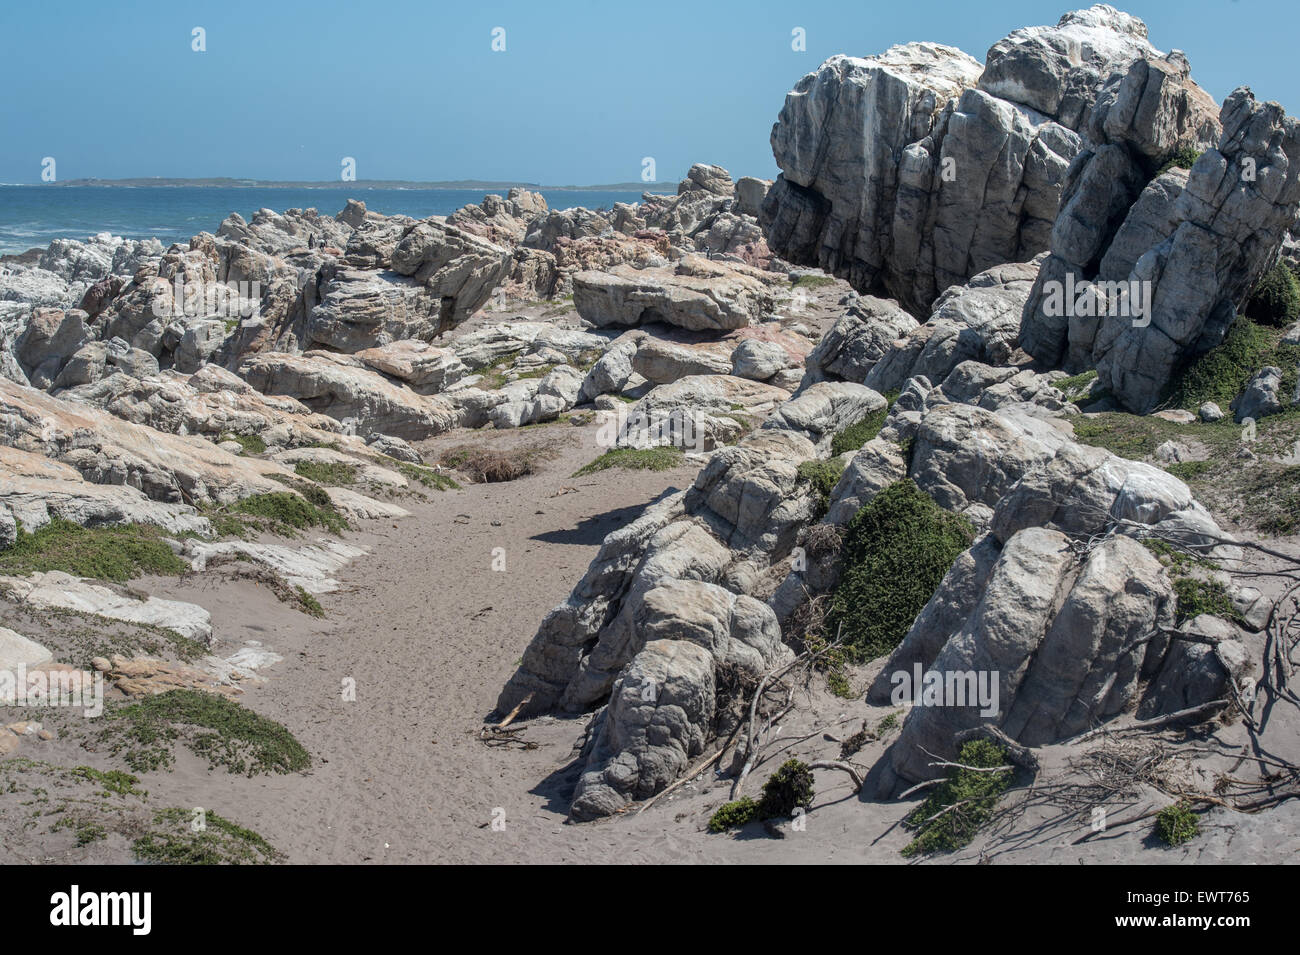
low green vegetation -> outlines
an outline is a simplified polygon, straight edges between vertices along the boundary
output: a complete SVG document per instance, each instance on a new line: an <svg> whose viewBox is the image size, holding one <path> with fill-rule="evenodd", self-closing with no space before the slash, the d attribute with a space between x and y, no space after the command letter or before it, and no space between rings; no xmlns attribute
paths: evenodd
<svg viewBox="0 0 1300 955"><path fill-rule="evenodd" d="M208 759L211 769L221 767L234 774L288 773L308 769L312 762L309 754L285 727L220 695L187 689L176 689L116 708L105 714L108 725L98 733L97 740L116 756L121 755L132 769L141 772L167 768L174 764L174 746L178 741L199 756Z"/></svg>
<svg viewBox="0 0 1300 955"><path fill-rule="evenodd" d="M247 537L254 530L267 531L287 536L312 528L321 528L337 534L348 528L347 520L336 510L324 488L303 481L294 485L296 491L276 492L253 495L208 514L218 536Z"/></svg>
<svg viewBox="0 0 1300 955"><path fill-rule="evenodd" d="M831 445L831 455L836 456L851 451L855 452L878 435L888 415L890 409L898 394L892 392L884 396L887 401L886 406L878 411L872 412L840 431L833 437Z"/></svg>
<svg viewBox="0 0 1300 955"><path fill-rule="evenodd" d="M296 475L324 486L345 486L355 484L357 479L357 470L355 465L344 462L299 460L293 465Z"/></svg>
<svg viewBox="0 0 1300 955"><path fill-rule="evenodd" d="M946 780L935 787L928 798L905 818L904 825L915 833L914 838L902 851L905 858L940 851L954 851L968 845L992 815L998 801L1007 790L1014 776L1013 769L990 772L977 770L992 770L1007 764L1007 754L1001 747L987 740L973 740L963 744L955 761L963 765L950 770Z"/></svg>
<svg viewBox="0 0 1300 955"><path fill-rule="evenodd" d="M1199 835L1200 829L1198 816L1184 803L1176 803L1162 809L1156 816L1155 835L1169 846L1177 846L1185 843Z"/></svg>
<svg viewBox="0 0 1300 955"><path fill-rule="evenodd" d="M1084 405L1089 404L1105 396L1105 392L1093 384L1098 381L1098 372L1094 369L1076 375L1060 379L1054 382L1054 386L1064 394L1066 399L1077 405Z"/></svg>
<svg viewBox="0 0 1300 955"><path fill-rule="evenodd" d="M259 434L245 435L230 433L224 433L219 436L218 442L234 441L240 445L246 454L262 454L266 452L268 446Z"/></svg>
<svg viewBox="0 0 1300 955"><path fill-rule="evenodd" d="M553 363L542 365L535 369L519 372L514 376L516 380L529 379L538 379L543 378L556 368L558 364Z"/></svg>
<svg viewBox="0 0 1300 955"><path fill-rule="evenodd" d="M807 274L802 274L792 284L792 288L799 288L811 291L832 285L836 282L834 277L829 275Z"/></svg>
<svg viewBox="0 0 1300 955"><path fill-rule="evenodd" d="M22 633L42 632L41 642L51 649L56 659L82 669L91 669L94 657L110 658L117 653L131 658L140 655L191 662L211 652L204 644L164 627L111 619L86 612L62 608L37 608L26 604L11 608L3 624Z"/></svg>
<svg viewBox="0 0 1300 955"><path fill-rule="evenodd" d="M524 354L524 349L516 349L485 365L474 367L469 370L469 376L481 375L483 379L474 386L483 390L499 390L510 380L505 371Z"/></svg>
<svg viewBox="0 0 1300 955"><path fill-rule="evenodd" d="M845 462L838 457L833 457L825 460L813 459L802 462L798 468L798 475L800 479L809 483L818 497L818 506L814 520L818 520L827 513L830 501L830 495L846 467Z"/></svg>
<svg viewBox="0 0 1300 955"><path fill-rule="evenodd" d="M14 544L0 552L0 572L24 575L38 572L61 571L82 577L123 583L145 574L172 575L183 573L189 567L167 544L160 529L152 525L128 524L87 528L61 518L56 518L30 534L19 524Z"/></svg>
<svg viewBox="0 0 1300 955"><path fill-rule="evenodd" d="M1243 310L1245 315L1255 321L1268 326L1283 327L1300 319L1300 284L1290 267L1286 263L1278 262L1265 273L1252 291Z"/></svg>
<svg viewBox="0 0 1300 955"><path fill-rule="evenodd" d="M103 794L123 796L128 795L145 795L145 791L135 788L139 781L137 777L119 770L101 771L88 766L77 766L70 771L72 775L91 781L103 787Z"/></svg>
<svg viewBox="0 0 1300 955"><path fill-rule="evenodd" d="M1150 460L1157 448L1166 441L1177 441L1190 447L1198 459L1160 466L1186 482L1196 498L1218 515L1236 524L1269 535L1286 535L1300 529L1300 467L1296 463L1300 439L1300 409L1262 418L1251 428L1245 428L1226 417L1219 422L1182 424L1151 415L1141 416L1124 413L1091 414L1072 419L1075 436L1081 443L1101 447L1131 460ZM1255 456L1244 463L1238 456L1247 449Z"/></svg>
<svg viewBox="0 0 1300 955"><path fill-rule="evenodd" d="M393 467L407 479L432 489L440 491L460 489L460 484L447 474L434 469L412 463L388 459L384 465Z"/></svg>
<svg viewBox="0 0 1300 955"><path fill-rule="evenodd" d="M138 860L145 863L175 865L266 864L277 861L281 856L265 839L255 832L232 822L212 811L200 811L178 808L171 808L155 811L149 831L132 842L132 849Z"/></svg>
<svg viewBox="0 0 1300 955"><path fill-rule="evenodd" d="M1239 622L1243 622L1234 607L1223 582L1176 574L1171 578L1177 599L1177 617L1179 623L1196 617L1202 614L1208 614Z"/></svg>
<svg viewBox="0 0 1300 955"><path fill-rule="evenodd" d="M758 811L758 803L750 797L743 797L739 799L722 804L711 816L708 825L709 832L720 833L733 829L737 829L759 818Z"/></svg>
<svg viewBox="0 0 1300 955"><path fill-rule="evenodd" d="M1193 146L1185 145L1179 147L1174 153L1157 171L1157 175L1161 174L1174 167L1190 170L1202 153Z"/></svg>
<svg viewBox="0 0 1300 955"><path fill-rule="evenodd" d="M848 526L841 554L842 568L840 580L832 594L825 632L840 635L846 649L858 660L870 660L894 650L955 561L971 543L975 533L967 520L940 507L910 480L905 479L888 486L856 514Z"/></svg>
<svg viewBox="0 0 1300 955"><path fill-rule="evenodd" d="M317 598L300 586L295 588L296 602L301 610L311 616L321 618L325 618L325 612Z"/></svg>
<svg viewBox="0 0 1300 955"><path fill-rule="evenodd" d="M1297 366L1300 362L1300 346L1282 344L1282 329L1263 325L1244 317L1239 317L1228 330L1223 342L1193 361L1171 380L1166 405L1196 412L1204 402L1213 401L1226 413L1231 402L1242 392L1252 376L1264 366L1273 365L1283 370L1282 394L1294 393L1297 381Z"/></svg>
<svg viewBox="0 0 1300 955"><path fill-rule="evenodd" d="M792 757L783 763L764 785L761 798L757 801L747 797L723 804L712 815L708 824L709 831L717 833L742 827L752 821L792 817L797 810L810 809L815 794L812 773L807 764Z"/></svg>
<svg viewBox="0 0 1300 955"><path fill-rule="evenodd" d="M683 449L673 446L660 446L648 448L614 448L605 452L597 458L574 473L574 477L584 476L612 468L658 471L668 470L681 465L684 457Z"/></svg>

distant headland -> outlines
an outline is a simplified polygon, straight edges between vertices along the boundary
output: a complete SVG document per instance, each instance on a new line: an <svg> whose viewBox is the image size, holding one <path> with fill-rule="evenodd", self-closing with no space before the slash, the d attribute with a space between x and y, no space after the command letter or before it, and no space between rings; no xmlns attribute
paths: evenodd
<svg viewBox="0 0 1300 955"><path fill-rule="evenodd" d="M644 182L640 181L589 185L549 185L520 181L459 180L445 181L370 180L294 181L247 179L225 177L201 178L139 177L116 179L85 178L64 180L48 184L59 186L251 188L336 189L340 188L409 190L414 189L505 190L516 187L533 190L566 191L654 191L665 189L675 192L676 182Z"/></svg>

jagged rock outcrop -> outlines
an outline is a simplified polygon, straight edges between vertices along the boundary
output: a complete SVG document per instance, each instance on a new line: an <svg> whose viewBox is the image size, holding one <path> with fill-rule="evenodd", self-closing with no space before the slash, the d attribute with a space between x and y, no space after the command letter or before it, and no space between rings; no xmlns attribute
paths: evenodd
<svg viewBox="0 0 1300 955"><path fill-rule="evenodd" d="M422 439L447 430L461 423L461 413L452 401L440 395L422 395L369 369L363 361L353 357L318 351L311 351L300 355L269 352L251 356L240 367L240 374L252 387L266 395L283 395L296 399L309 409L336 419L363 435L375 431L407 439Z"/></svg>
<svg viewBox="0 0 1300 955"><path fill-rule="evenodd" d="M130 485L154 501L200 505L227 503L254 494L282 490L284 486L267 475L289 473L265 462L254 463L225 452L202 438L168 434L126 421L94 407L58 400L36 390L0 380L0 444L68 465L93 484Z"/></svg>
<svg viewBox="0 0 1300 955"><path fill-rule="evenodd" d="M1102 322L1092 349L1100 379L1123 405L1135 411L1150 411L1174 371L1187 359L1219 343L1247 295L1272 262L1300 206L1300 124L1274 103L1258 104L1247 89L1237 89L1226 99L1220 117L1224 131L1218 148L1205 151L1197 161L1173 207L1174 231L1137 260L1128 278L1149 288L1150 313L1142 323Z"/></svg>
<svg viewBox="0 0 1300 955"><path fill-rule="evenodd" d="M941 292L993 266L1030 259L1048 247L1068 166L1096 130L1112 137L1131 136L1134 128L1158 129L1161 159L1178 145L1203 140L1209 132L1205 95L1185 78L1186 59L1176 52L1167 58L1147 42L1144 24L1103 4L1065 15L1056 26L1018 30L990 48L984 67L957 49L915 42L863 59L837 55L800 81L789 95L772 134L773 153L783 172L765 198L761 219L771 250L794 263L815 265L849 280L859 291L890 295L916 316L924 315Z"/></svg>

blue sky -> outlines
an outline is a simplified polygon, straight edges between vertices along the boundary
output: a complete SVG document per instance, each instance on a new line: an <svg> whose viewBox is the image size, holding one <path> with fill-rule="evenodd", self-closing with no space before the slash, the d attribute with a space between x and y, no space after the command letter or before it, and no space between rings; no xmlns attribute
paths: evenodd
<svg viewBox="0 0 1300 955"><path fill-rule="evenodd" d="M953 44L982 60L988 46L1018 26L1052 23L1071 5L1005 0L879 0L620 3L553 0L522 2L311 2L23 2L4 0L0 14L0 182L37 182L44 156L56 157L58 178L149 176L337 180L343 156L356 158L358 178L435 180L469 178L580 184L638 180L643 156L654 157L659 181L675 181L693 161L717 162L738 175L775 175L767 136L788 88L834 52L867 55L915 38ZM1117 5L1145 19L1156 47L1184 49L1198 81L1219 101L1237 84L1300 111L1300 77L1295 58L1300 12L1294 0L1135 0ZM205 29L207 52L191 51L191 29ZM791 50L792 28L806 30L807 52ZM493 27L505 28L506 51L491 50Z"/></svg>

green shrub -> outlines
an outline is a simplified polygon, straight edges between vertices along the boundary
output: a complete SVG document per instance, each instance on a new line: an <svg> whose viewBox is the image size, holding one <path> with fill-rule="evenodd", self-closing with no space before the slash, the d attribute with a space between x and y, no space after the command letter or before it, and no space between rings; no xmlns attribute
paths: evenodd
<svg viewBox="0 0 1300 955"><path fill-rule="evenodd" d="M1262 324L1281 327L1300 319L1300 284L1291 270L1286 264L1279 262L1266 272L1253 290L1245 305L1244 312L1248 317Z"/></svg>
<svg viewBox="0 0 1300 955"><path fill-rule="evenodd" d="M648 448L614 448L607 451L597 458L574 473L574 477L583 476L611 468L658 471L667 470L682 464L684 455L682 449L674 446L660 446Z"/></svg>
<svg viewBox="0 0 1300 955"><path fill-rule="evenodd" d="M1263 326L1239 316L1229 329L1222 343L1194 360L1173 378L1168 395L1172 406L1195 412L1205 401L1213 401L1226 410L1258 370L1268 364L1283 368L1283 393L1290 394L1296 384L1296 367L1300 360L1300 346L1280 344L1280 332Z"/></svg>
<svg viewBox="0 0 1300 955"><path fill-rule="evenodd" d="M354 465L345 462L300 460L295 463L294 470L297 475L321 485L334 486L354 485L357 479L357 471Z"/></svg>
<svg viewBox="0 0 1300 955"><path fill-rule="evenodd" d="M725 803L714 812L708 823L709 831L716 833L742 827L752 821L792 817L797 808L806 810L811 807L814 796L812 771L807 764L793 757L785 761L765 783L760 801L747 797Z"/></svg>
<svg viewBox="0 0 1300 955"><path fill-rule="evenodd" d="M263 438L259 434L244 435L229 433L224 433L219 436L218 442L234 441L241 445L244 452L248 454L263 454L267 450L267 446Z"/></svg>
<svg viewBox="0 0 1300 955"><path fill-rule="evenodd" d="M837 433L831 441L831 456L837 456L848 451L858 451L865 444L877 436L889 414L889 403L883 409L870 413Z"/></svg>
<svg viewBox="0 0 1300 955"><path fill-rule="evenodd" d="M835 284L836 279L832 276L828 275L802 274L792 283L792 287L813 290Z"/></svg>
<svg viewBox="0 0 1300 955"><path fill-rule="evenodd" d="M1179 623L1203 614L1208 614L1232 620L1241 621L1223 583L1216 580L1205 580L1188 576L1174 576L1172 581L1177 600L1177 617Z"/></svg>
<svg viewBox="0 0 1300 955"><path fill-rule="evenodd" d="M797 472L800 479L809 483L818 496L818 507L814 521L825 515L829 507L830 495L846 467L845 462L837 456L826 460L812 459L802 462L798 467Z"/></svg>
<svg viewBox="0 0 1300 955"><path fill-rule="evenodd" d="M737 800L725 803L714 812L709 821L708 828L710 832L718 833L741 827L758 818L759 804L749 797L743 797Z"/></svg>
<svg viewBox="0 0 1300 955"><path fill-rule="evenodd" d="M1164 163L1157 171L1157 175L1161 174L1174 167L1186 169L1191 169L1201 154L1196 148L1190 145L1182 145Z"/></svg>
<svg viewBox="0 0 1300 955"><path fill-rule="evenodd" d="M814 796L813 775L807 764L793 757L784 762L764 785L762 797L759 804L759 811L762 818L784 818L793 816L796 808L810 809Z"/></svg>
<svg viewBox="0 0 1300 955"><path fill-rule="evenodd" d="M56 518L33 533L27 533L19 524L14 545L0 551L0 571L22 574L59 570L80 577L119 582L136 578L146 573L163 575L180 574L189 569L187 564L176 555L163 539L161 529L151 525L129 524L87 528L61 518Z"/></svg>
<svg viewBox="0 0 1300 955"><path fill-rule="evenodd" d="M460 484L448 475L434 469L412 463L388 459L386 466L396 467L399 472L409 480L415 481L429 488L441 491L460 489Z"/></svg>
<svg viewBox="0 0 1300 955"><path fill-rule="evenodd" d="M279 853L259 834L236 824L211 811L207 811L197 818L193 810L174 808L155 811L150 830L133 842L132 848L138 860L146 863L176 865L265 864L279 859ZM195 823L200 817L203 822L196 832Z"/></svg>
<svg viewBox="0 0 1300 955"><path fill-rule="evenodd" d="M907 478L890 485L858 512L849 524L841 554L842 568L840 581L833 592L826 631L841 636L858 660L872 659L896 648L957 557L972 543L974 531L966 520L943 509Z"/></svg>
<svg viewBox="0 0 1300 955"><path fill-rule="evenodd" d="M109 724L98 736L115 756L122 752L129 767L139 772L169 767L174 763L173 744L181 741L195 754L208 759L211 768L225 767L229 772L251 776L260 773L287 773L308 769L312 758L286 727L219 695L191 689L177 689L158 694L115 710L109 718Z"/></svg>
<svg viewBox="0 0 1300 955"><path fill-rule="evenodd" d="M1199 835L1199 820L1195 813L1186 804L1178 803L1165 807L1156 815L1155 834L1170 847L1180 845Z"/></svg>
<svg viewBox="0 0 1300 955"><path fill-rule="evenodd" d="M115 794L120 796L135 795L144 795L144 792L135 788L135 784L139 782L137 777L119 770L101 771L88 766L78 766L71 769L70 774L76 777L98 783L104 787L104 795Z"/></svg>
<svg viewBox="0 0 1300 955"><path fill-rule="evenodd" d="M348 526L346 520L334 508L327 493L321 488L302 484L303 493L285 492L276 492L254 495L236 502L230 509L234 512L267 522L273 529L281 532L303 530L313 527L321 527L338 534Z"/></svg>
<svg viewBox="0 0 1300 955"><path fill-rule="evenodd" d="M325 612L322 606L316 597L300 586L297 586L294 595L299 608L304 612L313 617L321 618L325 618Z"/></svg>
<svg viewBox="0 0 1300 955"><path fill-rule="evenodd" d="M979 829L991 816L997 802L1009 786L1015 772L1009 769L998 772L980 772L965 768L952 768L945 781L936 786L929 797L906 817L903 824L916 832L915 838L901 851L907 857L938 851L953 851L969 844ZM962 746L955 761L969 767L992 769L1006 764L1007 756L1002 748L987 740L972 740Z"/></svg>

